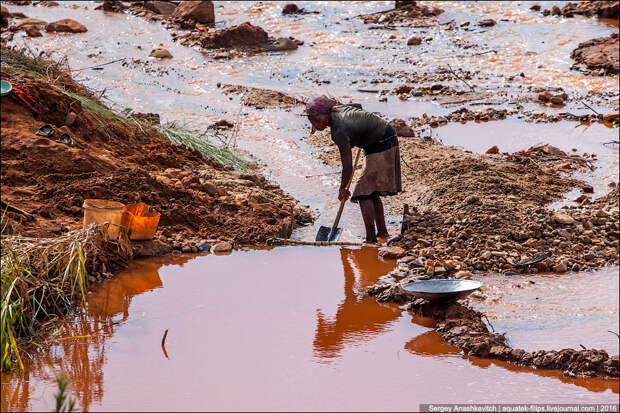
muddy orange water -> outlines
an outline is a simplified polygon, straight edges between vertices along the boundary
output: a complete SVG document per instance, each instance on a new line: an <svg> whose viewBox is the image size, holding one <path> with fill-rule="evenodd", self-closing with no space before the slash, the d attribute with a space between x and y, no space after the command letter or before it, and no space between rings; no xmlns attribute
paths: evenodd
<svg viewBox="0 0 620 413"><path fill-rule="evenodd" d="M56 342L35 352L24 374L2 375L2 411L53 409L54 372L63 368L70 374L81 410L416 410L421 402L618 402L618 380L566 379L557 372L518 368L499 362L463 357L459 351L440 340L429 319L418 319L392 305L379 304L372 298L360 298L363 288L391 270L395 263L378 260L375 250L291 247L268 250L236 251L230 256L176 256L141 262L90 292L86 311L59 329ZM299 107L288 110L261 110L241 105L239 97L223 95L217 82L274 89L303 98L329 92L388 118L446 114L457 108L423 97L402 101L388 94L386 103L357 89L392 89L400 83L394 72L435 72L446 65L480 74L475 89L490 95L503 88L512 74L521 87L563 87L571 96L584 97L591 91L617 90L617 77L589 76L571 70L570 52L581 42L619 31L616 23L578 16L569 20L533 12L526 2L451 2L440 17L441 26L374 30L354 16L392 8L394 2L297 2L298 6L320 13L282 18L280 2L215 2L217 28L250 21L276 36L293 36L306 42L296 51L267 53L234 60L215 60L172 41L170 30L136 16L94 11L95 2L62 2L57 8L7 5L7 9L49 21L70 17L88 26L88 32L78 34L46 33L41 38L26 38L18 31L10 44L66 56L73 70L127 58L125 67L118 63L72 73L92 89L102 90L115 108L159 113L164 122L173 121L199 130L222 118L240 124L236 143L265 164L265 173L300 201L321 212L316 225L331 222L339 204L335 196L340 176L312 156L313 149L302 140L311 130ZM489 313L489 320L516 345L528 349L588 346L618 354L617 343L606 329L618 330L618 268L609 268L600 273L567 274L565 279L513 279L491 276L485 280L490 301L472 304ZM618 148L602 145L617 138L619 129L578 123L532 124L513 117L503 121L446 125L432 131L442 142L480 153L496 143L502 151L522 150L535 143L551 143L564 150L598 154L597 170L579 176L594 185L597 194L605 192L608 182L618 178ZM343 213L343 240L359 240L363 233L359 210L349 204ZM576 98L563 109L547 108L527 99L521 103L526 111L590 113ZM510 102L494 101L462 105L474 110L506 107ZM160 62L147 56L161 43L174 57ZM446 36L443 27L452 21L457 26L470 21L470 30ZM405 44L411 35L434 38L414 49ZM293 238L312 239L316 233L317 226L295 231ZM490 30L477 29L476 21L492 17L499 23ZM618 110L606 100L590 106L602 113ZM388 217L392 234L399 228L398 216ZM441 82L458 90L464 86L455 79ZM164 353L160 343L165 329L169 329ZM556 293L561 287L568 300L563 304ZM545 9L563 2L539 2ZM456 43L476 45L467 50Z"/></svg>
<svg viewBox="0 0 620 413"><path fill-rule="evenodd" d="M134 263L130 269L90 291L85 313L60 328L54 345L41 347L24 375L2 375L2 411L53 409L54 372L64 369L73 380L72 389L82 410L417 410L419 403L434 402L618 402L618 380L567 379L558 372L538 371L480 359L463 357L458 350L442 341L434 330L432 320L413 317L391 304L378 304L374 298L362 298L362 290L395 266L393 261L378 260L375 248L282 247L275 249L236 251L230 256L174 256ZM164 330L168 329L164 352L161 343Z"/></svg>

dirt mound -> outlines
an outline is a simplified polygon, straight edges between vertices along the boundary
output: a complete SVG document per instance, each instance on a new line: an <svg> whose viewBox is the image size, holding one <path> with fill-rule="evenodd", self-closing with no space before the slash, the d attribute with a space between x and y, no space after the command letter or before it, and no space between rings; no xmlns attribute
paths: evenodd
<svg viewBox="0 0 620 413"><path fill-rule="evenodd" d="M584 70L584 66L587 71L594 72L598 74L616 74L620 73L619 66L619 42L618 33L614 33L608 37L593 39L586 42L582 43L572 52L571 57L576 63L570 68Z"/></svg>
<svg viewBox="0 0 620 413"><path fill-rule="evenodd" d="M223 85L221 86L223 94L242 94L243 96L241 100L243 104L252 106L258 109L269 108L289 108L305 104L304 102L292 96L274 90L257 88L235 85Z"/></svg>
<svg viewBox="0 0 620 413"><path fill-rule="evenodd" d="M486 326L483 320L484 314L458 303L447 305L434 305L423 299L410 296L401 286L406 282L383 282L372 285L366 293L377 296L377 301L386 302L407 303L404 308L420 316L430 317L437 320L437 331L445 341L461 349L467 355L503 360L513 364L541 369L550 369L561 370L566 376L607 377L620 377L620 366L618 356L611 357L603 350L583 350L565 349L558 351L548 351L542 350L531 353L521 349L515 349L507 345L504 335L491 333Z"/></svg>
<svg viewBox="0 0 620 413"><path fill-rule="evenodd" d="M200 152L170 142L147 121L118 117L105 111L103 106L93 109L94 99L85 107L81 102L88 94L69 96L66 90L83 91L80 86L64 78L64 89L20 74L26 79L35 101L38 114L34 115L31 111L8 96L2 97L2 162L1 173L3 201L33 214L35 219L13 225L23 234L39 236L48 235L48 228L75 228L81 225L83 199L99 198L128 203L145 202L162 214L157 235L158 242L169 245L164 250L183 247L201 240L226 239L242 244L262 243L276 236L288 236L297 222L312 219L292 198L259 175L249 172L238 172L229 167L204 159ZM67 132L76 143L73 147L36 135L38 128L46 123L52 124L59 132ZM9 213L9 218L19 221L23 217Z"/></svg>
<svg viewBox="0 0 620 413"><path fill-rule="evenodd" d="M461 271L517 271L513 266L524 260L548 252L553 255L540 264L526 268L527 271L552 271L585 270L618 263L618 202L617 191L593 203L585 193L577 199L579 206L553 211L545 207L550 203L562 199L564 193L574 188L589 189L585 183L564 175L589 167L589 161L577 155L569 155L554 147L546 145L511 154L504 153L483 155L412 138L400 140L404 192L395 197L383 198L387 213L402 214L404 203L412 207L403 215L402 236L391 245L404 247L410 256L408 262L403 264L401 278L413 276L418 278L446 277ZM338 151L326 130L310 136L305 142L321 147L314 155L333 167L340 167Z"/></svg>

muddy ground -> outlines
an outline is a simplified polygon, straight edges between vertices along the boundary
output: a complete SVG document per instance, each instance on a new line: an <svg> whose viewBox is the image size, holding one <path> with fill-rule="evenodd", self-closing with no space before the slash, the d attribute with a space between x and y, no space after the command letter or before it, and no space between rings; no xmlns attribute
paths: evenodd
<svg viewBox="0 0 620 413"><path fill-rule="evenodd" d="M35 219L28 220L16 213L7 212L10 222L9 229L26 236L51 236L82 226L82 201L92 198L112 200L124 203L146 203L162 214L156 237L153 241L133 243L138 256L158 255L176 250L196 251L195 244L226 240L235 245L261 244L276 236L288 237L297 224L311 222L311 216L277 185L268 181L255 170L240 171L204 158L199 152L166 140L154 125L142 119L150 117L117 118L91 112L76 98L61 92L65 89L85 98L96 100L87 90L66 77L61 85L33 79L26 74L18 74L26 79L36 103L37 115L8 96L2 97L2 200L31 214ZM53 125L59 133L67 132L76 144L72 147L35 134L46 123Z"/></svg>

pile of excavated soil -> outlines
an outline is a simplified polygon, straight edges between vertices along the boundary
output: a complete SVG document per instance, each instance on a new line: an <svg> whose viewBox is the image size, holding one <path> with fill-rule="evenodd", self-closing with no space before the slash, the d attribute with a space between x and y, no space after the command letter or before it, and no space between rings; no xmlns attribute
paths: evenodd
<svg viewBox="0 0 620 413"><path fill-rule="evenodd" d="M257 88L238 85L231 85L227 84L221 86L223 94L233 94L242 95L241 102L246 105L254 107L258 109L271 108L287 109L304 104L304 102L294 97L275 90Z"/></svg>
<svg viewBox="0 0 620 413"><path fill-rule="evenodd" d="M253 173L243 173L205 159L199 152L171 143L146 121L125 121L90 112L76 99L67 95L48 83L32 79L22 73L27 80L38 110L37 116L8 96L2 97L1 130L1 166L2 200L35 216L33 220L23 220L19 214L7 213L13 227L23 235L48 236L53 232L80 227L83 215L82 206L84 199L95 198L121 202L126 204L144 202L162 214L156 240L149 243L133 243L146 255L164 253L203 241L225 239L238 244L252 244L263 243L276 236L288 236L297 222L308 222L312 217L276 185ZM55 142L56 136L51 139L35 135L38 128L48 122L61 132L67 132L76 144L72 147ZM64 88L88 96L80 86L65 79Z"/></svg>
<svg viewBox="0 0 620 413"><path fill-rule="evenodd" d="M390 245L403 247L408 257L393 275L399 279L410 277L418 279L449 276L460 272L514 271L513 266L526 259L545 253L552 253L550 257L528 270L563 272L570 270L585 270L618 263L618 194L616 190L606 197L593 202L585 192L578 200L579 206L553 211L545 207L551 202L560 200L566 192L574 188L582 188L583 192L592 191L588 184L566 176L591 164L579 155L569 155L554 147L546 145L515 153L478 154L413 138L399 138L404 192L396 196L383 198L387 213L402 214L404 203L411 207L403 217L403 235ZM329 137L329 130L310 135L306 142L322 147L314 155L333 167L340 167L338 150Z"/></svg>
<svg viewBox="0 0 620 413"><path fill-rule="evenodd" d="M571 57L576 62L571 68L592 72L599 74L616 74L620 73L619 64L619 42L618 33L614 33L607 37L593 39L582 43L572 52Z"/></svg>
<svg viewBox="0 0 620 413"><path fill-rule="evenodd" d="M522 349L516 349L507 345L504 335L490 333L483 320L484 314L463 305L457 302L449 305L434 305L423 299L412 297L398 284L379 283L370 287L367 294L377 296L377 300L381 302L395 302L400 304L407 303L401 307L420 316L431 317L437 321L437 331L445 341L461 349L467 355L503 360L516 365L531 367L539 369L549 369L560 370L567 376L601 377L605 378L610 377L618 378L620 374L620 365L618 355L610 357L605 350L583 350L565 349L558 351L539 350L531 353Z"/></svg>

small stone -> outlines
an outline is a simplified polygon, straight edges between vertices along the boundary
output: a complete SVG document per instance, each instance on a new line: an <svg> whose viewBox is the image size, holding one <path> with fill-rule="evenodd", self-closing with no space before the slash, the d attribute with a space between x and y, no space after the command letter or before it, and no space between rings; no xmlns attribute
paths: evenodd
<svg viewBox="0 0 620 413"><path fill-rule="evenodd" d="M26 26L25 29L26 34L30 37L40 37L43 35L42 34L36 26Z"/></svg>
<svg viewBox="0 0 620 413"><path fill-rule="evenodd" d="M477 25L481 27L491 27L495 25L496 25L496 21L493 19L486 19L478 22Z"/></svg>
<svg viewBox="0 0 620 413"><path fill-rule="evenodd" d="M46 27L46 31L51 32L66 32L77 33L86 32L87 28L83 25L76 21L71 19L62 19L57 21L49 23Z"/></svg>
<svg viewBox="0 0 620 413"><path fill-rule="evenodd" d="M212 249L213 252L228 252L232 251L233 246L230 242L224 241L220 241L213 246Z"/></svg>
<svg viewBox="0 0 620 413"><path fill-rule="evenodd" d="M499 153L499 149L498 146L495 145L486 150L485 154L497 154Z"/></svg>
<svg viewBox="0 0 620 413"><path fill-rule="evenodd" d="M163 48L159 48L152 50L149 56L151 57L160 58L171 58L173 57L171 53L167 50Z"/></svg>
<svg viewBox="0 0 620 413"><path fill-rule="evenodd" d="M73 112L69 112L66 117L65 120L64 124L67 126L71 126L75 121L77 117L77 115Z"/></svg>
<svg viewBox="0 0 620 413"><path fill-rule="evenodd" d="M422 42L422 38L417 36L413 36L409 38L407 42L407 45L412 46L416 46L421 44Z"/></svg>
<svg viewBox="0 0 620 413"><path fill-rule="evenodd" d="M382 248L379 252L379 256L385 259L397 259L405 256L406 255L406 251L405 249L401 247L392 246L390 247Z"/></svg>
<svg viewBox="0 0 620 413"><path fill-rule="evenodd" d="M620 113L618 112L612 112L614 113L609 113L603 114L601 115L604 122L612 122L616 120L620 117Z"/></svg>
<svg viewBox="0 0 620 413"><path fill-rule="evenodd" d="M541 6L539 4L535 4L530 7L530 10L536 11L540 11L541 10Z"/></svg>
<svg viewBox="0 0 620 413"><path fill-rule="evenodd" d="M181 250L184 253L188 253L192 252L191 246L185 245L187 246L183 246Z"/></svg>
<svg viewBox="0 0 620 413"><path fill-rule="evenodd" d="M459 279L470 279L472 275L473 274L469 271L461 270L454 274L454 278Z"/></svg>
<svg viewBox="0 0 620 413"><path fill-rule="evenodd" d="M486 260L490 259L492 255L490 251L487 250L486 252L485 250L481 256L482 259Z"/></svg>
<svg viewBox="0 0 620 413"><path fill-rule="evenodd" d="M566 225L571 225L575 223L575 220L570 216L564 213L560 212L555 212L553 216L553 219L556 223Z"/></svg>

